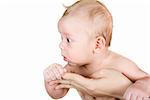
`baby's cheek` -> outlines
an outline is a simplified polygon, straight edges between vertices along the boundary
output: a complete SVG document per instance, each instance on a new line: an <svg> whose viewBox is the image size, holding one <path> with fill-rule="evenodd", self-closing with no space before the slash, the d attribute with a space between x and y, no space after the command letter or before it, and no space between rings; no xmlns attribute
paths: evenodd
<svg viewBox="0 0 150 100"><path fill-rule="evenodd" d="M63 50L70 51L70 46L69 45L65 45L64 48L65 49Z"/></svg>

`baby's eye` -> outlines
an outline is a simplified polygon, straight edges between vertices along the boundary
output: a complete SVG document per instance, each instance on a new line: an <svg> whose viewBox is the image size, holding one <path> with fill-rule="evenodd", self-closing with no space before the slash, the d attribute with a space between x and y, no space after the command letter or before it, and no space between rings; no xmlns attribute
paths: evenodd
<svg viewBox="0 0 150 100"><path fill-rule="evenodd" d="M67 42L70 43L72 41L68 38L67 37Z"/></svg>

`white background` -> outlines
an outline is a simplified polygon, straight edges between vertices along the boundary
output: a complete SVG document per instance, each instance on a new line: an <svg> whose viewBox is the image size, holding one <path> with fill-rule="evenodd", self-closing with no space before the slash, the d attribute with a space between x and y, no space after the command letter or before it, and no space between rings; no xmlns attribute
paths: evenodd
<svg viewBox="0 0 150 100"><path fill-rule="evenodd" d="M44 87L43 80L43 70L50 64L55 62L65 65L60 55L60 51L58 45L60 41L60 37L57 28L57 22L63 13L64 9L62 4L69 5L76 0L6 0L2 1L0 1L0 100L52 100L47 94ZM111 12L113 16L114 20L114 28L111 49L127 57L136 62L138 66L148 73L150 73L150 18L150 5L149 0L103 0L103 2L108 8ZM63 100L81 100L75 91L75 90L71 90Z"/></svg>

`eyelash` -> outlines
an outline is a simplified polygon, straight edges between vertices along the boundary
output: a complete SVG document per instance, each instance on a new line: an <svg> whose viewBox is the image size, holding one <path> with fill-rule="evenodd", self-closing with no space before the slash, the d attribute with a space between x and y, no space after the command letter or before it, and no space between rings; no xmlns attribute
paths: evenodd
<svg viewBox="0 0 150 100"><path fill-rule="evenodd" d="M72 40L66 37L67 44L68 43L72 42L70 41ZM63 40L63 37L60 38Z"/></svg>
<svg viewBox="0 0 150 100"><path fill-rule="evenodd" d="M70 43L71 42L69 38L66 38L67 42Z"/></svg>

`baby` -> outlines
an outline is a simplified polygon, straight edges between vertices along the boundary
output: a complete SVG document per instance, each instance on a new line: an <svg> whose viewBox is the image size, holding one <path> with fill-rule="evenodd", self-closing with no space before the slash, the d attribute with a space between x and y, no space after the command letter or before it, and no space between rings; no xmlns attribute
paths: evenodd
<svg viewBox="0 0 150 100"><path fill-rule="evenodd" d="M116 53L109 50L110 42L111 44L112 30L113 24L111 15L107 8L101 3L95 0L81 0L68 7L61 18L58 23L58 29L60 33L62 40L60 44L61 53L65 61L68 62L66 66L64 66L57 64L53 64L48 67L44 71L45 86L48 93L52 98L58 99L64 97L70 88L73 87L77 89L83 100L107 100L111 99L112 100L118 98L122 99L122 97L128 87L132 85L131 81L134 82L141 79L149 76L148 74L139 69L135 63L128 59ZM131 99L131 95L128 94L128 99L135 100ZM97 85L95 89L93 85ZM147 100L145 99L138 99L141 100Z"/></svg>

